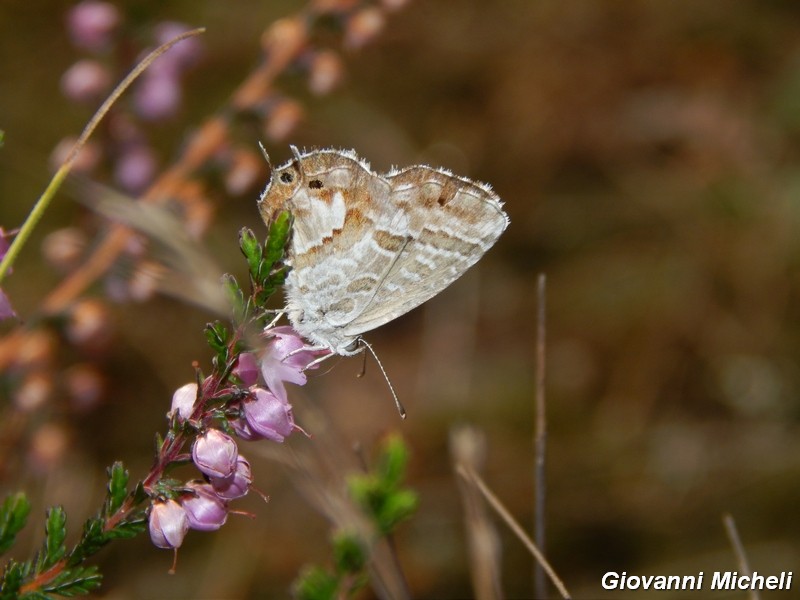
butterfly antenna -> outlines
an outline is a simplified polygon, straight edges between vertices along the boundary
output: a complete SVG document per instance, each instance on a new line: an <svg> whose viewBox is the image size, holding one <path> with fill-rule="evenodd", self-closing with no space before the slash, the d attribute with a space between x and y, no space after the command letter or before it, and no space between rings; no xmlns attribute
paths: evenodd
<svg viewBox="0 0 800 600"><path fill-rule="evenodd" d="M271 170L272 170L272 166L270 158L266 149L264 145L259 140L258 144L263 156L264 157L266 162L270 169Z"/></svg>
<svg viewBox="0 0 800 600"><path fill-rule="evenodd" d="M303 169L302 159L300 151L298 149L295 145L290 145L291 152L295 158L297 165L297 169L299 173L301 178L301 182L305 182L305 173Z"/></svg>
<svg viewBox="0 0 800 600"><path fill-rule="evenodd" d="M383 375L391 393L399 413L402 419L406 418L407 414L405 409L401 403L389 378L386 371L377 355L370 344L359 337L359 343L369 350L379 367Z"/></svg>

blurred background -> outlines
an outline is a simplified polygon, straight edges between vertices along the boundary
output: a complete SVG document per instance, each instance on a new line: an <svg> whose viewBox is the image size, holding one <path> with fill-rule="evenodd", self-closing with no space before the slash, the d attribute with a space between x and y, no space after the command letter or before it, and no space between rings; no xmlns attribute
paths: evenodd
<svg viewBox="0 0 800 600"><path fill-rule="evenodd" d="M359 447L368 457L386 433L399 431L412 451L408 483L420 496L419 512L401 528L395 541L414 598L473 598L463 513L448 443L454 426L474 425L485 435L484 478L528 530L533 520L533 449L536 280L547 276L547 555L575 597L620 597L599 587L605 571L685 575L738 568L720 517L733 515L754 570L771 573L794 569L800 559L800 521L794 516L800 494L800 310L795 306L800 290L800 4L786 1L740 0L712 3L479 0L202 2L114 2L109 39L94 40L68 19L72 2L6 2L0 5L0 117L0 226L17 228L51 176L65 138L77 135L110 88L164 32L203 25L207 32L128 91L82 155L81 171L59 195L4 285L29 333L23 346L8 346L14 324L4 323L0 490L27 490L35 504L28 540L15 549L21 558L39 543L45 506L65 504L73 537L102 500L105 466L122 459L136 480L151 467L154 433L163 431L172 391L193 378L192 360L207 368L211 357L201 329L218 316L203 300L223 271L246 277L236 238L243 225L264 234L255 203L269 175L256 146L262 140L276 164L290 157L289 146L353 148L378 171L423 161L487 183L504 199L512 225L476 268L428 304L368 335L410 415L401 422L379 369L369 360L360 380L361 358L336 360L289 394L298 420L315 438L294 435L280 452L341 455L343 472ZM234 517L216 534L190 533L180 553L177 575L166 575L172 558L144 537L116 543L99 555L106 597L284 597L302 565L330 561L329 526L268 442L242 446L270 503L249 496L237 506L258 515L254 520ZM188 231L184 261L167 261L156 243L134 238L91 285L61 304L51 296L100 246L110 227L98 197L146 198L163 174L186 162L187 149L212 148L170 190L170 206ZM502 585L508 598L531 598L532 558L500 523ZM280 65L267 91L241 90L264 63ZM207 126L214 118L226 125L224 139L215 138Z"/></svg>

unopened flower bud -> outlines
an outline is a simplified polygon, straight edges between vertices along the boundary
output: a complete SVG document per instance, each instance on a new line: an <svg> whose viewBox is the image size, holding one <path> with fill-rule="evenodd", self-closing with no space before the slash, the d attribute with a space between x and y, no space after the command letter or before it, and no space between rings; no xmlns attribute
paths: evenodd
<svg viewBox="0 0 800 600"><path fill-rule="evenodd" d="M273 107L269 113L266 124L266 133L270 140L275 141L281 141L287 138L295 129L303 117L303 110L299 104L290 100L283 100Z"/></svg>
<svg viewBox="0 0 800 600"><path fill-rule="evenodd" d="M354 49L360 49L374 39L383 30L386 20L382 11L376 7L368 7L359 11L352 16L347 24L344 43L346 47Z"/></svg>
<svg viewBox="0 0 800 600"><path fill-rule="evenodd" d="M230 436L216 429L210 429L195 440L192 450L193 461L200 471L212 478L220 478L224 479L232 476L235 472L237 466L238 450L235 442Z"/></svg>
<svg viewBox="0 0 800 600"><path fill-rule="evenodd" d="M103 377L96 367L88 363L79 363L66 370L63 376L64 386L70 398L70 403L77 411L86 412L96 407L102 401L105 391L105 383Z"/></svg>
<svg viewBox="0 0 800 600"><path fill-rule="evenodd" d="M66 326L66 335L70 342L84 349L90 350L101 351L105 349L111 337L111 329L109 313L105 304L97 299L86 299L80 301L71 308Z"/></svg>
<svg viewBox="0 0 800 600"><path fill-rule="evenodd" d="M262 177L264 165L263 158L257 156L252 152L243 150L234 153L225 174L225 187L229 194L234 195L240 195L252 188L256 183Z"/></svg>
<svg viewBox="0 0 800 600"><path fill-rule="evenodd" d="M195 403L197 399L198 387L197 383L187 383L176 390L173 395L172 399L171 410L166 414L170 419L176 414L181 422L190 418L193 412Z"/></svg>
<svg viewBox="0 0 800 600"><path fill-rule="evenodd" d="M86 234L80 229L76 227L68 227L57 229L46 235L42 243L42 252L45 259L53 266L62 271L68 271L78 265L88 244Z"/></svg>
<svg viewBox="0 0 800 600"><path fill-rule="evenodd" d="M174 500L153 502L149 517L149 529L151 540L156 547L163 548L176 548L180 547L189 528L189 522L185 508Z"/></svg>
<svg viewBox="0 0 800 600"><path fill-rule="evenodd" d="M294 429L294 423L292 410L289 404L263 388L253 388L253 398L244 402L243 411L248 425L254 432L263 437L281 443Z"/></svg>
<svg viewBox="0 0 800 600"><path fill-rule="evenodd" d="M219 529L226 521L228 512L226 502L218 496L210 484L197 482L191 482L186 486L194 493L188 494L181 499L181 504L186 512L190 529L202 531L211 531Z"/></svg>
<svg viewBox="0 0 800 600"><path fill-rule="evenodd" d="M324 50L317 53L314 57L311 64L309 81L308 85L311 92L318 95L324 95L330 93L341 81L343 75L344 69L342 62L338 54L330 50Z"/></svg>
<svg viewBox="0 0 800 600"><path fill-rule="evenodd" d="M120 20L120 15L118 9L110 3L88 0L76 5L70 9L67 15L68 30L74 44L79 47L94 51L102 50L110 44L112 35Z"/></svg>
<svg viewBox="0 0 800 600"><path fill-rule="evenodd" d="M252 474L249 462L239 454L236 470L233 477L225 480L215 479L211 480L211 485L218 496L224 500L232 500L244 496L248 493L252 480Z"/></svg>
<svg viewBox="0 0 800 600"><path fill-rule="evenodd" d="M47 371L42 372L36 372L29 374L15 391L13 395L14 403L17 408L25 412L34 412L40 409L47 401L51 395L53 386L52 378Z"/></svg>

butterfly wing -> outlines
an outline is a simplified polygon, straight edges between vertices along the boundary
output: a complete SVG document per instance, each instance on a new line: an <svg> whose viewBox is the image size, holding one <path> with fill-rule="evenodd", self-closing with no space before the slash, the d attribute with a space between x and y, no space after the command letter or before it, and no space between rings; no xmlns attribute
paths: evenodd
<svg viewBox="0 0 800 600"><path fill-rule="evenodd" d="M396 253L372 287L372 297L361 312L343 328L346 336L357 336L404 314L442 291L476 262L497 240L508 224L508 218L498 197L488 187L443 171L424 166L414 166L388 175L384 178L391 188L389 207L378 214L372 237L387 235L403 242L395 244Z"/></svg>
<svg viewBox="0 0 800 600"><path fill-rule="evenodd" d="M295 218L288 261L292 268L285 284L288 315L297 332L316 343L342 353L356 338L344 333L344 328L366 310L373 298L375 290L407 240L403 232L394 232L390 225L374 235L374 223L388 221L384 211L391 209L390 200L391 188L387 181L371 172L368 165L354 154L335 151L318 151L299 156L288 164L275 170L259 204L262 215L267 221L279 210L290 210Z"/></svg>

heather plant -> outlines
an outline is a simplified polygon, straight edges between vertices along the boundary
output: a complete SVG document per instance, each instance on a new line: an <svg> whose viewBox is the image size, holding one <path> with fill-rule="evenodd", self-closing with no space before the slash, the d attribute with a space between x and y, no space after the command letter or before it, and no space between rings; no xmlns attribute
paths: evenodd
<svg viewBox="0 0 800 600"><path fill-rule="evenodd" d="M95 516L86 521L77 543L67 544L67 514L61 506L47 510L43 545L32 559L10 558L5 563L0 584L0 598L86 595L101 584L101 573L90 561L108 543L148 532L153 545L177 552L189 529L212 531L223 527L231 513L254 518L235 509L235 501L252 491L267 499L255 484L250 462L240 450L240 442L279 443L301 428L295 421L286 383L303 385L325 352L310 348L290 327L277 325L277 313L267 305L288 272L282 258L292 231L292 215L282 211L268 225L268 235L262 242L248 228L241 231L238 243L246 262L249 281L244 285L228 274L222 281L229 317L206 326L205 337L214 357L206 369L195 363L193 380L174 390L165 433L158 435L151 471L136 481L119 461L108 468L106 496ZM331 92L342 78L342 63L335 49L314 47L313 30L321 22L340 21L344 47L358 49L381 32L386 12L403 4L389 1L384 7L346 2L311 3L306 11L274 23L264 35L264 61L233 95L229 106L208 120L188 142L178 162L161 172L147 133L150 125L174 116L181 106L183 73L196 63L201 48L186 24L167 22L154 27L151 39L161 45L113 90L79 138L65 139L51 156L57 173L18 232L0 229L0 283L8 274L27 239L70 171L106 181L141 205L169 204L184 229L196 240L210 225L207 173L224 171L223 184L229 193L248 191L265 169L256 152L242 149L236 137L257 118L268 141L280 141L290 134L303 115L299 103L273 89L272 82L288 67L307 71L309 91L320 96ZM12 332L0 341L0 361L5 389L14 389L15 403L5 409L28 415L51 396L58 362L48 341L48 329L63 327L64 338L91 357L100 354L109 341L103 333L107 314L100 299L79 298L92 282L104 277L107 296L114 301L147 300L167 278L147 255L148 240L122 220L91 245L84 230L73 228L51 233L45 241L45 255L66 277L36 310L36 318L24 322L12 299L0 288L0 319ZM105 97L130 52L132 36L120 11L109 3L85 0L67 12L67 29L74 46L84 54L62 75L62 91L70 101L91 104ZM0 508L0 552L10 551L30 516L31 504L24 493L9 494ZM342 532L352 547L347 553L335 544L335 556L345 553L348 572L360 582L348 594L363 585L370 541L352 532ZM99 395L99 372L89 362L69 367L69 379L85 395L81 410L90 410ZM370 505L377 518L392 506L397 524L413 510L414 495L399 487ZM137 265L124 280L111 267L122 257ZM42 340L39 358L30 359L29 345ZM383 524L376 535L389 534ZM129 101L121 95L130 87ZM96 130L101 118L107 126Z"/></svg>

